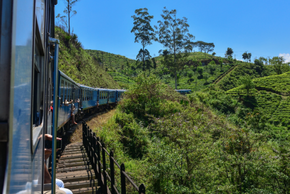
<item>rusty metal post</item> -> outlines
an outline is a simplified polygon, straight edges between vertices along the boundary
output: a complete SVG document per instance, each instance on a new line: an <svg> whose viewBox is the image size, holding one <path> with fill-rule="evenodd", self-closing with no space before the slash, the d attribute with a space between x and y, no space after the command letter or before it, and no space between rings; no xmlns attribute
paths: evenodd
<svg viewBox="0 0 290 194"><path fill-rule="evenodd" d="M145 194L145 187L143 183L139 186L139 194Z"/></svg>
<svg viewBox="0 0 290 194"><path fill-rule="evenodd" d="M123 162L121 165L120 173L121 175L121 194L126 194L126 178L124 174L122 173L125 173L125 166Z"/></svg>
<svg viewBox="0 0 290 194"><path fill-rule="evenodd" d="M103 168L103 174L104 182L103 193L106 194L107 194L107 183L106 168L106 153L104 149L105 149L105 146L103 142L102 145L102 152Z"/></svg>
<svg viewBox="0 0 290 194"><path fill-rule="evenodd" d="M111 180L111 184L112 194L116 194L114 187L115 183L115 178L114 173L115 175L114 165L113 156L114 158L113 152L111 149L110 154L110 170L111 174L110 172Z"/></svg>

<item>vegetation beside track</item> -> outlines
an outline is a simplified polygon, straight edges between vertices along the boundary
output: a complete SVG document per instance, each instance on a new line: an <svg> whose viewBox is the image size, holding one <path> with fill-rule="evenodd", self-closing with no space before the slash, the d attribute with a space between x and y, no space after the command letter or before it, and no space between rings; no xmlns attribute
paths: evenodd
<svg viewBox="0 0 290 194"><path fill-rule="evenodd" d="M59 61L59 69L62 71L78 83L79 83L93 87L118 88L120 88L119 84L104 70L94 58L83 49L81 44L78 40L77 34L70 35L58 27L55 28L56 38L60 40Z"/></svg>
<svg viewBox="0 0 290 194"><path fill-rule="evenodd" d="M126 170L137 183L145 182L146 188L146 193L214 193L218 192L225 193L282 193L290 189L289 185L281 184L290 178L288 174L289 165L285 154L290 151L287 139L276 139L255 129L253 120L240 127L236 126L224 115L216 111L202 100L207 95L221 96L222 91L217 95L204 92L196 93L188 97L181 96L154 76L148 77L139 76L124 97L123 101L119 104L115 114L109 122L97 133L109 148L114 150L116 159L125 162ZM225 109L231 110L231 105L238 101L225 93L223 102L224 106L229 105ZM274 93L273 99L277 98Z"/></svg>

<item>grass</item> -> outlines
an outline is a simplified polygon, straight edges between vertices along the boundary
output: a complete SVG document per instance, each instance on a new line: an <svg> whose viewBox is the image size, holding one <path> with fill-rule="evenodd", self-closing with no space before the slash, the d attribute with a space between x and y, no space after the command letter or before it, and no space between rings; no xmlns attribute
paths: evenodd
<svg viewBox="0 0 290 194"><path fill-rule="evenodd" d="M60 28L56 27L55 32L56 32L56 36L60 41L59 65L59 69L62 71L78 83L87 85L93 87L117 88L121 88L114 80L98 63L91 55L87 53L87 51L82 48L81 44L78 40L76 35L69 36L67 33Z"/></svg>

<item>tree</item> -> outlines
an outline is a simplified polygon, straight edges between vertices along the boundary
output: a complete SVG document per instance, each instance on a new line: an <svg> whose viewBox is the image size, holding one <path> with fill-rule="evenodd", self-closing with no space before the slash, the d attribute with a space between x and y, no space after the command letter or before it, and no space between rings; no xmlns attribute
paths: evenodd
<svg viewBox="0 0 290 194"><path fill-rule="evenodd" d="M214 52L213 51L212 56L215 56L217 54Z"/></svg>
<svg viewBox="0 0 290 194"><path fill-rule="evenodd" d="M255 65L255 69L261 76L261 72L262 73L264 69L264 65L262 60L258 59L255 59L254 63Z"/></svg>
<svg viewBox="0 0 290 194"><path fill-rule="evenodd" d="M136 9L135 12L136 15L130 16L132 17L134 21L133 23L134 25L131 31L131 33L135 33L135 41L133 42L137 43L141 42L142 48L139 52L136 58L143 62L143 70L144 72L146 68L146 64L145 61L150 60L151 57L149 51L144 48L148 45L152 44L152 40L153 40L157 39L155 37L154 30L151 26L150 23L153 18L153 16L148 14L148 9L146 8L139 8L141 9Z"/></svg>
<svg viewBox="0 0 290 194"><path fill-rule="evenodd" d="M248 58L249 62L251 62L251 58L252 54L250 53L248 53Z"/></svg>
<svg viewBox="0 0 290 194"><path fill-rule="evenodd" d="M261 57L259 59L262 63L267 65L268 63L268 62L267 58Z"/></svg>
<svg viewBox="0 0 290 194"><path fill-rule="evenodd" d="M242 55L242 57L245 61L247 58L248 62L251 62L251 55L252 57L251 53L244 52Z"/></svg>
<svg viewBox="0 0 290 194"><path fill-rule="evenodd" d="M243 78L242 81L243 84L245 89L247 90L247 97L249 94L249 90L253 88L255 88L255 86L250 77L248 76L247 76Z"/></svg>
<svg viewBox="0 0 290 194"><path fill-rule="evenodd" d="M231 57L232 58L233 51L231 47L230 49L228 46L225 56L226 57Z"/></svg>
<svg viewBox="0 0 290 194"><path fill-rule="evenodd" d="M200 52L204 52L203 51L206 53L212 52L213 51L215 46L214 43L209 43L201 41L196 41L198 42L194 42L193 44L195 47L199 47Z"/></svg>
<svg viewBox="0 0 290 194"><path fill-rule="evenodd" d="M155 58L152 58L153 64L153 68L156 69L157 68L157 64L156 63Z"/></svg>
<svg viewBox="0 0 290 194"><path fill-rule="evenodd" d="M244 60L248 59L248 53L246 52L245 51L242 55L242 57Z"/></svg>
<svg viewBox="0 0 290 194"><path fill-rule="evenodd" d="M289 71L289 65L286 63L284 63L284 58L282 57L274 57L271 59L269 59L269 63L273 66L274 69L277 74L282 74L284 72Z"/></svg>
<svg viewBox="0 0 290 194"><path fill-rule="evenodd" d="M56 18L60 18L61 22L66 26L67 29L68 27L68 32L70 35L70 20L73 16L77 14L77 11L76 10L72 10L72 8L78 0L64 0L65 4L65 8L63 12L64 13L67 15L62 15L62 17L59 13L56 17Z"/></svg>
<svg viewBox="0 0 290 194"><path fill-rule="evenodd" d="M159 30L155 25L156 33L158 37L158 41L166 48L169 54L173 55L173 61L170 60L169 66L172 72L174 72L175 80L175 89L177 89L177 75L179 71L181 71L185 63L180 62L188 56L188 52L192 50L193 46L193 42L194 36L190 34L188 28L189 26L187 22L187 18L180 19L176 17L176 9L169 11L165 7L161 16L163 21L159 20L158 22L159 26Z"/></svg>

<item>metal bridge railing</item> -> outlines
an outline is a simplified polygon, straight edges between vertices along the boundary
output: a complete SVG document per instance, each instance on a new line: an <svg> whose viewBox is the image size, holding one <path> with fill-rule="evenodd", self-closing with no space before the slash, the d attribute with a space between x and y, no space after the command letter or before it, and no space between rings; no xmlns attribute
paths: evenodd
<svg viewBox="0 0 290 194"><path fill-rule="evenodd" d="M128 175L125 171L125 165L122 163L120 166L114 158L113 151L108 152L105 147L104 143L101 143L100 139L95 134L88 126L84 121L83 123L83 144L85 148L91 164L96 176L98 180L98 187L99 185L103 194L108 194L108 189L113 194L126 194L126 178L134 188L139 194L145 194L145 187L143 183L138 187ZM116 187L115 178L115 164L120 170L121 193ZM110 169L106 169L106 156L109 156ZM111 184L109 189L107 182L108 180ZM110 170L110 174L111 175L106 171Z"/></svg>

